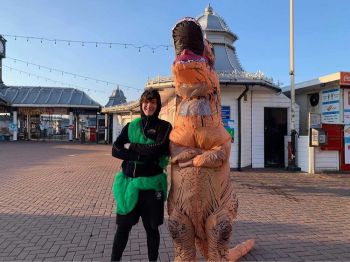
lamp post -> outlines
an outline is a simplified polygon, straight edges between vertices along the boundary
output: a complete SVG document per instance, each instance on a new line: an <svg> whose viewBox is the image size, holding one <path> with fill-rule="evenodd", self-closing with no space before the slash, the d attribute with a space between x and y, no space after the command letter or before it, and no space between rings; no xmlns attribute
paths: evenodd
<svg viewBox="0 0 350 262"><path fill-rule="evenodd" d="M295 129L295 102L294 69L294 0L290 0L290 70L289 75L290 73L291 93L291 110L290 116L291 138L291 159L289 159L287 169L291 171L298 171L302 170L300 168L296 166L296 141L297 133Z"/></svg>

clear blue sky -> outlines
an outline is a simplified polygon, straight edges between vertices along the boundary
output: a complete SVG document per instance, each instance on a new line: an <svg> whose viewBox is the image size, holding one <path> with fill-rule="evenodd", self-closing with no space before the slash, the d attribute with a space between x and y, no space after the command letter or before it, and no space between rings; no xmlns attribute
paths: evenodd
<svg viewBox="0 0 350 262"><path fill-rule="evenodd" d="M113 0L0 0L0 34L30 36L74 40L129 43L139 45L147 44L155 46L163 44L172 45L171 30L176 21L185 16L197 17L203 13L209 2L215 11L224 19L230 28L239 38L235 43L236 51L244 69L250 72L263 71L266 75L289 86L289 0L225 0L207 1L197 0L193 1L185 0L178 1L156 0L149 1L133 0L129 1ZM75 44L45 42L7 37L7 57L18 59L45 66L137 88L140 90L122 87L128 100L136 100L142 91L148 78L170 75L171 64L174 58L173 49L158 48L155 53L145 48L139 52L136 48L117 46L113 47ZM350 71L350 9L348 0L295 0L295 77L296 83L339 71ZM62 84L50 82L9 69L10 67L54 80L82 87L95 100L104 106L115 86L99 83L34 67L8 58L3 60L3 78L6 85L47 86L62 86Z"/></svg>

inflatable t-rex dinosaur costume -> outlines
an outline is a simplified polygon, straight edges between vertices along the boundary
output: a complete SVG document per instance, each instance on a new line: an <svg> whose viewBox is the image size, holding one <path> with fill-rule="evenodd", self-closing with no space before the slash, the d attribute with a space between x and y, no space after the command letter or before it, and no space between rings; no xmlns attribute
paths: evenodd
<svg viewBox="0 0 350 262"><path fill-rule="evenodd" d="M203 38L202 29L195 19L187 17L178 22L173 29L173 36L176 53L176 58L173 64L172 71L174 76L177 104L174 123L174 128L170 134L172 163L171 187L168 200L169 230L174 241L175 253L175 261L196 261L196 247L208 261L235 261L247 253L254 246L254 240L249 240L229 250L228 245L232 230L232 225L237 213L238 203L230 178L229 158L231 143L231 138L223 126L221 119L221 107L219 83L217 75L213 68L215 58L210 43Z"/></svg>

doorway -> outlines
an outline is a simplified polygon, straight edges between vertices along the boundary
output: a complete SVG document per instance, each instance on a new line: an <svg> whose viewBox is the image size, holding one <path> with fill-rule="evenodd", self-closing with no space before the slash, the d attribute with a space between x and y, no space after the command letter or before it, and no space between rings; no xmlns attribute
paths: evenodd
<svg viewBox="0 0 350 262"><path fill-rule="evenodd" d="M287 134L287 108L264 108L264 167L272 167L281 168L285 167L284 158L284 138Z"/></svg>

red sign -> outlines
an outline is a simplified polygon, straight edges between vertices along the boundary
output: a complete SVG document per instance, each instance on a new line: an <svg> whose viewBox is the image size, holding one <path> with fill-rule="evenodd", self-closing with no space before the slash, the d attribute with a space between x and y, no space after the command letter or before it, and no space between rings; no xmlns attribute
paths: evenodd
<svg viewBox="0 0 350 262"><path fill-rule="evenodd" d="M69 125L68 128L69 130L73 130L74 129L74 125Z"/></svg>
<svg viewBox="0 0 350 262"><path fill-rule="evenodd" d="M340 85L346 85L350 86L350 72L340 72Z"/></svg>

